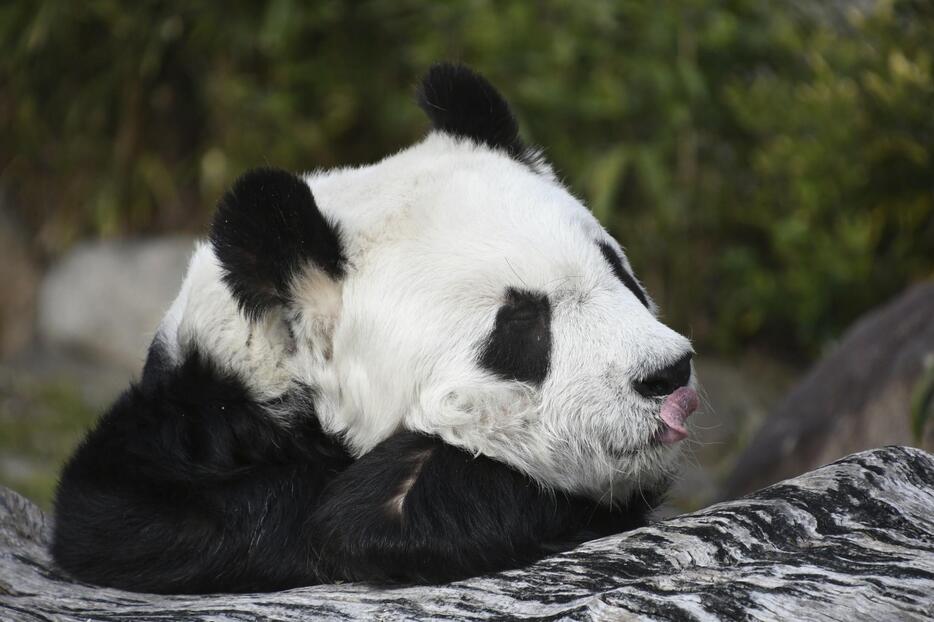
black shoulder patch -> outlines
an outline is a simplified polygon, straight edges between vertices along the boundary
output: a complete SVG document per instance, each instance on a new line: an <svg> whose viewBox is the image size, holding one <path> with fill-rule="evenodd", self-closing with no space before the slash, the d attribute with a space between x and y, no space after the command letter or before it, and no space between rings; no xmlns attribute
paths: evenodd
<svg viewBox="0 0 934 622"><path fill-rule="evenodd" d="M628 273L623 266L619 257L611 246L605 242L598 242L598 245L604 257L611 267L614 274L637 298L645 307L649 307L648 301L645 294L636 282L633 276Z"/></svg>
<svg viewBox="0 0 934 622"><path fill-rule="evenodd" d="M504 149L511 155L521 158L526 148L518 136L518 123L504 97L484 78L464 65L450 63L437 63L430 68L417 90L417 103L431 120L435 129L453 135L470 139L493 148Z"/></svg>
<svg viewBox="0 0 934 622"><path fill-rule="evenodd" d="M300 395L288 394L275 402L256 402L243 379L195 348L185 353L180 363L169 366L157 347L147 366L148 377L143 385L130 388L99 421L62 470L55 502L55 521L51 549L57 564L82 581L129 590L159 593L202 593L271 591L317 583L314 550L293 543L308 541L308 521L326 484L353 461L336 440L323 431L312 406ZM270 416L268 409L297 408L288 427Z"/></svg>
<svg viewBox="0 0 934 622"><path fill-rule="evenodd" d="M313 263L335 279L343 276L345 261L338 227L326 220L317 207L310 189L303 179L284 170L260 167L243 174L219 202L210 233L211 243L224 271L224 279L246 316L256 319L269 309L289 300L289 280L307 263Z"/></svg>
<svg viewBox="0 0 934 622"><path fill-rule="evenodd" d="M481 366L502 378L540 385L547 375L550 366L551 346L551 307L546 294L509 288L506 294L506 300L497 313L493 329L486 342L480 357Z"/></svg>

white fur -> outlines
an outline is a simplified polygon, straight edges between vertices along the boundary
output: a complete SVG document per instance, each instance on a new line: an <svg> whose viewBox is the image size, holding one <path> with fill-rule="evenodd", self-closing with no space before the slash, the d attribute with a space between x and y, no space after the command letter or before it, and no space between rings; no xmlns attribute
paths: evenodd
<svg viewBox="0 0 934 622"><path fill-rule="evenodd" d="M671 469L678 449L650 443L660 426L658 402L635 393L631 382L691 351L688 341L661 323L613 274L596 243L605 240L625 256L590 213L544 168L534 171L499 152L434 132L421 143L371 166L310 174L307 179L321 212L339 225L349 265L346 278L337 284L313 269L296 279L297 304L251 328L219 278L219 269L208 245L198 248L180 295L162 327L161 338L177 350L193 342L242 375L261 399L272 399L298 381L316 388L316 409L326 431L341 435L359 456L399 429L436 433L448 442L510 463L547 486L608 499L627 496L635 485L655 482ZM540 388L497 379L478 366L478 352L491 330L507 286L546 292L552 307L552 356L548 377ZM294 342L283 326L290 324Z"/></svg>
<svg viewBox="0 0 934 622"><path fill-rule="evenodd" d="M272 400L286 392L297 379L288 363L293 357L291 352L294 348L283 317L272 313L259 322L251 323L241 314L233 297L221 279L222 271L209 243L198 243L179 295L161 324L158 336L172 359L177 362L192 348L197 348L224 369L237 373L246 383L258 401Z"/></svg>

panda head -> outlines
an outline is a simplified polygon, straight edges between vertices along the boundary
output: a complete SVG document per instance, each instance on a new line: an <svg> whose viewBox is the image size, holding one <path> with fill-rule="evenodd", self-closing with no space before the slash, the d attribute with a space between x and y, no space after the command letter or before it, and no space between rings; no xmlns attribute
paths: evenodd
<svg viewBox="0 0 934 622"><path fill-rule="evenodd" d="M516 120L502 96L484 79L462 66L444 64L433 67L421 83L417 101L433 122L433 130L423 141L373 165L298 175L265 168L243 175L220 202L209 242L197 250L180 295L162 325L158 338L176 358L194 346L237 373L282 424L313 409L326 430L342 438L351 452L358 456L400 429L436 434L447 442L508 463L549 487L609 500L661 486L674 465L685 419L696 406L688 340L659 322L655 305L636 279L624 253L581 202L560 183L540 155L525 147L518 136Z"/></svg>

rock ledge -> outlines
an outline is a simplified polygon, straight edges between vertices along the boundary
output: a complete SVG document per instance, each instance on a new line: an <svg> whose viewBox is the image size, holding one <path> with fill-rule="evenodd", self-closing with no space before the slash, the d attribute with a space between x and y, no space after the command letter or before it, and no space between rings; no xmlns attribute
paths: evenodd
<svg viewBox="0 0 934 622"><path fill-rule="evenodd" d="M552 557L526 568L436 587L376 588L353 584L308 587L274 594L185 596L135 594L74 583L55 569L46 550L49 532L48 520L33 504L11 491L0 488L0 620L210 620L481 619L506 616L512 619L781 620L928 620L934 617L934 456L916 448L890 447L857 454L735 501L725 502L645 528L585 544L569 553Z"/></svg>

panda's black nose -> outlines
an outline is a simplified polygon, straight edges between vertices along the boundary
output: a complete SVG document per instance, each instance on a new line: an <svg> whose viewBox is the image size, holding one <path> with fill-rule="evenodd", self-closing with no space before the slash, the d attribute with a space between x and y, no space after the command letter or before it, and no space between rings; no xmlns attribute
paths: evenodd
<svg viewBox="0 0 934 622"><path fill-rule="evenodd" d="M645 378L633 383L635 390L644 397L656 397L669 395L689 382L691 374L691 362L692 354L688 353L669 366L655 371Z"/></svg>

